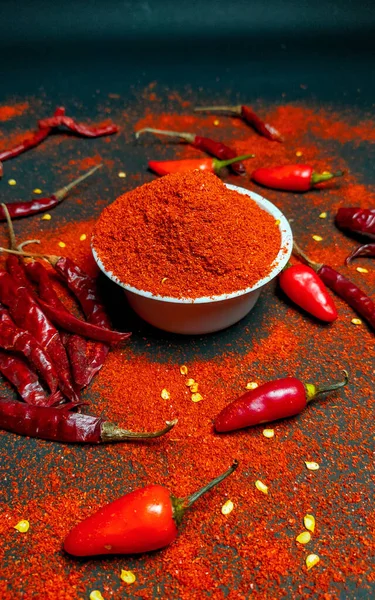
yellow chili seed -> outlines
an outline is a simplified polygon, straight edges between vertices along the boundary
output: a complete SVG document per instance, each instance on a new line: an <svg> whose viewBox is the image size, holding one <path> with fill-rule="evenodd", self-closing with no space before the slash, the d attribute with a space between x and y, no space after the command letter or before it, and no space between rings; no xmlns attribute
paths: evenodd
<svg viewBox="0 0 375 600"><path fill-rule="evenodd" d="M200 402L203 398L203 396L199 393L193 393L191 397L191 400L195 403Z"/></svg>
<svg viewBox="0 0 375 600"><path fill-rule="evenodd" d="M95 590L90 593L89 600L104 600L104 599L100 591L96 590Z"/></svg>
<svg viewBox="0 0 375 600"><path fill-rule="evenodd" d="M296 154L297 157L300 157L304 154L300 151L297 151Z"/></svg>
<svg viewBox="0 0 375 600"><path fill-rule="evenodd" d="M227 515L231 513L234 507L234 505L232 501L231 500L227 500L224 504L221 509L221 511L223 515Z"/></svg>
<svg viewBox="0 0 375 600"><path fill-rule="evenodd" d="M255 483L256 488L260 491L265 494L268 494L268 486L267 486L259 480L258 479Z"/></svg>
<svg viewBox="0 0 375 600"><path fill-rule="evenodd" d="M79 239L81 240L79 241L85 241L87 239L87 235L86 234L82 234Z"/></svg>
<svg viewBox="0 0 375 600"><path fill-rule="evenodd" d="M29 529L30 525L28 521L26 520L20 520L14 527L15 529L22 533L26 533Z"/></svg>
<svg viewBox="0 0 375 600"><path fill-rule="evenodd" d="M323 212L319 214L319 218L324 219L328 218L327 217L327 212Z"/></svg>
<svg viewBox="0 0 375 600"><path fill-rule="evenodd" d="M181 375L186 375L188 373L188 369L186 365L181 365L180 367L180 371Z"/></svg>
<svg viewBox="0 0 375 600"><path fill-rule="evenodd" d="M315 529L315 524L316 524L314 516L309 514L306 514L304 517L304 525L307 530L313 533L314 533Z"/></svg>
<svg viewBox="0 0 375 600"><path fill-rule="evenodd" d="M356 325L360 325L362 324L362 320L358 318L353 318L351 321L351 323Z"/></svg>
<svg viewBox="0 0 375 600"><path fill-rule="evenodd" d="M162 277L161 284L163 284L167 281L168 277L164 277L163 279Z"/></svg>
<svg viewBox="0 0 375 600"><path fill-rule="evenodd" d="M41 194L42 192L42 190L38 188L35 188L33 191L33 193L37 194Z"/></svg>
<svg viewBox="0 0 375 600"><path fill-rule="evenodd" d="M136 581L136 577L132 571L127 571L122 569L121 572L120 576L121 580L130 585Z"/></svg>
<svg viewBox="0 0 375 600"><path fill-rule="evenodd" d="M320 467L319 464L313 461L305 461L305 466L306 464L307 469L314 471L319 470Z"/></svg>
<svg viewBox="0 0 375 600"><path fill-rule="evenodd" d="M275 434L275 433L273 429L264 429L263 432L262 431L264 437L269 438L273 438Z"/></svg>
<svg viewBox="0 0 375 600"><path fill-rule="evenodd" d="M312 237L315 241L319 242L323 240L323 238L321 236L317 235L313 235Z"/></svg>
<svg viewBox="0 0 375 600"><path fill-rule="evenodd" d="M275 221L275 225L278 226L279 225L281 221L278 219L276 220Z"/></svg>
<svg viewBox="0 0 375 600"><path fill-rule="evenodd" d="M356 270L360 273L368 273L368 269L366 268L361 267L357 267Z"/></svg>
<svg viewBox="0 0 375 600"><path fill-rule="evenodd" d="M191 387L190 385L190 390L193 394L194 393L198 392L199 385L196 381Z"/></svg>
<svg viewBox="0 0 375 600"><path fill-rule="evenodd" d="M306 558L306 566L308 570L309 570L319 563L320 559L318 555L314 554L309 554Z"/></svg>
<svg viewBox="0 0 375 600"><path fill-rule="evenodd" d="M59 243L58 241L58 246L62 248L66 247L66 244L64 242L60 241Z"/></svg>
<svg viewBox="0 0 375 600"><path fill-rule="evenodd" d="M303 532L296 537L296 541L301 544L306 544L310 542L311 540L311 533L308 531L304 531L306 532Z"/></svg>
<svg viewBox="0 0 375 600"><path fill-rule="evenodd" d="M215 125L213 126L218 126L220 123L220 121L216 119L217 120L214 120L213 124Z"/></svg>
<svg viewBox="0 0 375 600"><path fill-rule="evenodd" d="M11 186L15 186L16 184L16 180L14 179L10 179L9 178L8 183Z"/></svg>
<svg viewBox="0 0 375 600"><path fill-rule="evenodd" d="M185 383L187 387L188 387L192 386L195 382L195 380L191 378L188 378Z"/></svg>
<svg viewBox="0 0 375 600"><path fill-rule="evenodd" d="M258 383L254 382L248 382L246 385L246 389L248 390L252 390L256 389L259 385Z"/></svg>
<svg viewBox="0 0 375 600"><path fill-rule="evenodd" d="M118 173L118 177L121 178L126 178L126 176L127 176L125 172L121 171Z"/></svg>
<svg viewBox="0 0 375 600"><path fill-rule="evenodd" d="M52 217L49 213L45 213L41 218L41 220L45 220L48 221L52 219Z"/></svg>
<svg viewBox="0 0 375 600"><path fill-rule="evenodd" d="M170 394L167 389L164 388L161 392L161 398L165 400L169 400L170 398Z"/></svg>

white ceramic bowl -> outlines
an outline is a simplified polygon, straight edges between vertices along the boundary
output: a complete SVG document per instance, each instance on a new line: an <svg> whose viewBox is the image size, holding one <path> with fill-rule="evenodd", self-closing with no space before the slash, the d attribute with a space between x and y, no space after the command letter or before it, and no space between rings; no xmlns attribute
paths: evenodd
<svg viewBox="0 0 375 600"><path fill-rule="evenodd" d="M139 316L152 325L166 331L182 334L203 334L218 331L228 327L241 319L252 309L266 285L278 275L289 259L292 251L292 233L288 222L282 213L270 202L258 194L243 188L229 184L224 184L230 189L248 196L280 222L279 227L281 235L281 247L268 276L260 280L252 287L229 294L191 299L187 298L177 298L155 295L122 283L113 273L106 270L95 250L95 238L92 242L92 250L94 258L102 272L111 280L123 288L129 304Z"/></svg>

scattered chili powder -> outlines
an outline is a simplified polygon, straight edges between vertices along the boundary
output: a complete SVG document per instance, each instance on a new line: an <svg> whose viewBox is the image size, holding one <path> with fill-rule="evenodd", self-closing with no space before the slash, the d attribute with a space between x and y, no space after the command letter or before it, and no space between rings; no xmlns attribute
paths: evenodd
<svg viewBox="0 0 375 600"><path fill-rule="evenodd" d="M132 344L111 351L103 368L85 393L93 412L135 429L158 426L163 419L180 418L171 436L154 443L100 448L82 448L26 439L1 431L5 459L2 463L2 474L7 484L0 500L1 573L0 596L2 600L26 597L46 600L86 600L93 589L100 589L105 600L129 598L199 600L207 595L218 600L245 600L253 598L370 598L374 596L374 511L369 499L373 485L374 359L372 333L365 327L354 327L350 321L354 314L339 298L335 298L340 318L331 326L320 325L298 311L269 287L250 315L233 327L218 334L189 339L154 331L128 311L121 290L103 285L114 319L132 321ZM366 185L356 153L351 160L334 135L333 143L319 134L327 124L327 114L300 105L298 114L287 105L270 112L271 121L291 138L283 151L295 163L295 149L303 150L303 160L316 160L315 166L356 167L341 186L308 192L303 198L270 190L262 192L290 218L296 237L313 259L332 264L373 295L375 272L371 259L362 258L369 271L365 278L343 262L358 242L334 228L333 217L339 205L374 206L374 186ZM235 478L228 479L224 487L201 500L187 518L178 540L165 550L140 557L116 557L86 561L72 559L61 552L62 541L77 521L124 493L154 481L166 485L177 495L187 495L202 481L215 476L234 457L241 462ZM299 418L274 423L275 436L271 441L263 436L263 427L220 437L212 433L212 419L229 402L242 393L247 381L262 383L279 376L296 375L307 381L323 381L343 368L349 369L351 380L347 390L307 409ZM28 219L16 224L18 239L41 238L40 251L55 254L58 239L67 243L63 251L93 276L99 273L90 252L90 239L96 218L110 200L153 176L121 164L128 174L126 181L117 178L118 166L110 172L110 183L102 176L108 200L103 201L103 185L81 194L82 202L78 207L73 199L67 210L57 207L52 222ZM351 123L361 123L368 117L329 111L329 120L339 124L353 145L361 144L370 161L372 149L366 141L372 131L362 129L354 140ZM231 124L229 118L222 129L207 121L204 134L223 132L227 144L251 142L247 150L260 154L252 146L255 139L241 122ZM297 547L295 537L302 531L305 514L314 514L317 526L308 547ZM170 159L197 155L195 150L180 144L172 147L157 143L157 155ZM194 405L179 366L184 365L198 383L205 400ZM137 149L139 161L155 158L155 140ZM52 137L48 150L55 165L61 163L61 148ZM133 571L138 576L130 590L119 578L122 569ZM124 140L119 137L106 147L122 158L125 154ZM319 565L307 572L304 558L311 552L321 556ZM267 144L273 148L265 158L271 164L280 163L280 145ZM23 536L12 528L23 518L31 522L30 530ZM272 491L268 496L258 493L253 482L258 479L267 483ZM318 472L308 472L303 461L311 456L322 466ZM139 119L142 104L127 108L130 124ZM236 510L224 519L220 508L230 498ZM19 183L17 193L30 197L19 172L12 172ZM15 190L3 184L4 201L13 200ZM167 128L186 130L172 115ZM159 115L150 113L148 126L157 126ZM163 402L159 395L166 386L172 399ZM1 394L12 395L11 387L1 382ZM310 237L318 232L325 239L318 245ZM67 163L75 147L73 139L66 151ZM0 230L1 245L8 244L5 228ZM166 108L162 97L159 109L173 113L175 105ZM192 119L191 124L198 131L200 120ZM114 109L110 114L115 122L120 116ZM314 132L306 125L314 117ZM323 210L328 213L328 219L318 219ZM40 165L39 187L44 170ZM69 213L74 205L75 219ZM87 240L78 241L85 232Z"/></svg>
<svg viewBox="0 0 375 600"><path fill-rule="evenodd" d="M20 103L11 105L6 105L0 106L0 121L6 121L12 119L17 116L22 115L29 107L29 103L27 102Z"/></svg>
<svg viewBox="0 0 375 600"><path fill-rule="evenodd" d="M111 206L104 210L94 230L94 246L105 267L126 284L148 291L154 294L193 298L230 293L250 287L269 273L271 266L279 251L281 239L279 228L275 226L275 219L247 196L226 188L219 178L210 173L194 172L172 174L136 189L118 198Z"/></svg>

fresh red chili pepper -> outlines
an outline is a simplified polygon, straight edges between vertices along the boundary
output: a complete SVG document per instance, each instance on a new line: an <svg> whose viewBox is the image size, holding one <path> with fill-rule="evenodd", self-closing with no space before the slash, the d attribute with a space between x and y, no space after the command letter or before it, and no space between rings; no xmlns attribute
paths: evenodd
<svg viewBox="0 0 375 600"><path fill-rule="evenodd" d="M139 440L159 437L167 433L173 428L177 421L166 422L166 427L160 431L152 432L136 432L125 430L110 422L100 417L71 412L71 409L78 407L80 403L69 403L58 408L30 406L21 402L0 398L0 428L21 435L60 442L81 443L87 443L91 444Z"/></svg>
<svg viewBox="0 0 375 600"><path fill-rule="evenodd" d="M53 208L57 205L66 197L70 190L79 184L94 173L94 172L103 165L97 165L86 173L56 192L50 197L35 199L25 202L15 202L6 205L8 209L10 216L12 219L30 216ZM6 220L6 217L3 208L0 207L0 221Z"/></svg>
<svg viewBox="0 0 375 600"><path fill-rule="evenodd" d="M304 192L312 189L315 185L332 179L333 178L343 176L344 173L340 171L333 173L328 172L318 173L314 172L311 166L300 164L291 164L265 168L260 168L253 171L251 178L257 183L269 188L294 192Z"/></svg>
<svg viewBox="0 0 375 600"><path fill-rule="evenodd" d="M366 319L373 329L375 329L375 305L371 299L357 286L330 266L315 262L308 258L306 254L293 241L293 251L295 255L301 258L312 268L313 268L328 288L332 290L350 306L358 312L362 317Z"/></svg>
<svg viewBox="0 0 375 600"><path fill-rule="evenodd" d="M333 322L337 317L337 311L333 301L321 279L318 276L315 271L308 266L299 264L289 266L279 274L279 280L280 285L285 294L294 302L299 306L315 317L326 322Z"/></svg>
<svg viewBox="0 0 375 600"><path fill-rule="evenodd" d="M196 148L205 152L221 160L234 158L238 155L233 149L220 142L188 132L179 132L149 128L143 128L135 133L137 140L141 134L146 132L173 137L178 137L184 140ZM230 165L230 169L237 174L246 174L246 168L242 163L235 163Z"/></svg>
<svg viewBox="0 0 375 600"><path fill-rule="evenodd" d="M115 124L111 123L107 125L100 126L96 126L79 123L72 118L65 115L66 114L55 115L53 117L40 120L37 125L41 129L51 129L63 126L77 134L84 137L94 138L113 134L118 132L118 128Z"/></svg>
<svg viewBox="0 0 375 600"><path fill-rule="evenodd" d="M23 400L28 404L40 406L49 406L55 402L55 396L47 397L36 373L30 367L27 362L18 356L0 351L0 371L5 378L15 387Z"/></svg>
<svg viewBox="0 0 375 600"><path fill-rule="evenodd" d="M375 237L375 209L363 209L359 207L342 207L344 208L339 208L335 218L336 225L340 228L349 230L358 233L372 237Z"/></svg>
<svg viewBox="0 0 375 600"><path fill-rule="evenodd" d="M10 350L14 352L18 352L30 361L44 379L49 387L52 393L56 391L58 383L57 374L55 368L48 355L43 348L31 334L27 331L18 327L11 318L8 311L0 304L0 347L5 350Z"/></svg>
<svg viewBox="0 0 375 600"><path fill-rule="evenodd" d="M247 392L229 404L219 413L214 422L214 427L217 432L227 432L294 416L302 412L306 407L317 395L338 389L348 384L348 373L344 371L345 380L332 384L318 387L312 384L305 384L295 377L288 377L268 382L253 390Z"/></svg>
<svg viewBox="0 0 375 600"><path fill-rule="evenodd" d="M254 155L249 154L222 161L214 158L190 159L171 161L150 161L147 166L153 171L159 175L166 175L172 173L189 171L199 169L199 170L208 171L216 174L223 168L229 166L234 163L254 157Z"/></svg>
<svg viewBox="0 0 375 600"><path fill-rule="evenodd" d="M86 385L88 366L88 359L86 355L88 350L88 345L84 337L74 334L69 334L65 332L61 332L61 338L69 356L74 382L81 388ZM64 312L70 313L58 296L54 288L47 269L39 262L33 261L25 264L25 270L29 278L38 284L38 290L40 298L55 308Z"/></svg>
<svg viewBox="0 0 375 600"><path fill-rule="evenodd" d="M80 304L84 314L89 323L108 329L112 327L105 309L99 296L95 280L88 275L68 257L60 257L57 261L53 261L55 269L75 296ZM92 351L89 357L89 363L86 370L85 375L80 381L80 385L84 386L89 384L94 375L101 369L109 350L109 345L98 342L93 345Z"/></svg>
<svg viewBox="0 0 375 600"><path fill-rule="evenodd" d="M101 554L130 554L148 552L162 548L172 543L176 539L181 521L186 510L190 508L200 496L210 490L234 472L238 465L236 460L229 469L196 492L187 498L176 498L172 496L167 488L161 485L150 485L136 490L104 506L95 513L77 525L72 530L65 539L64 546L65 551L75 556L91 556Z"/></svg>
<svg viewBox="0 0 375 600"><path fill-rule="evenodd" d="M360 256L371 257L375 257L375 243L370 243L372 244L367 244L358 246L357 248L353 250L351 254L346 258L345 263L346 264L348 265L352 259L353 259Z"/></svg>
<svg viewBox="0 0 375 600"><path fill-rule="evenodd" d="M239 117L254 128L259 133L264 137L272 141L284 142L284 139L278 130L271 125L263 121L250 107L243 105L236 106L222 106L196 107L194 110L198 112L209 112L222 113L222 112Z"/></svg>

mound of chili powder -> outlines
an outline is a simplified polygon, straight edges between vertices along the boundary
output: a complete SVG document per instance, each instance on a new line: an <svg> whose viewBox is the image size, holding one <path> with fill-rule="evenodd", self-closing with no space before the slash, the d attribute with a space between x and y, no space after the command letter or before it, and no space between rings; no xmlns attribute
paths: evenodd
<svg viewBox="0 0 375 600"><path fill-rule="evenodd" d="M124 283L154 294L193 298L231 293L251 286L269 273L280 248L281 236L275 219L247 196L226 188L222 181L213 174L200 171L172 174L144 185L119 197L115 202L104 210L94 230L94 246L106 269L110 271Z"/></svg>

